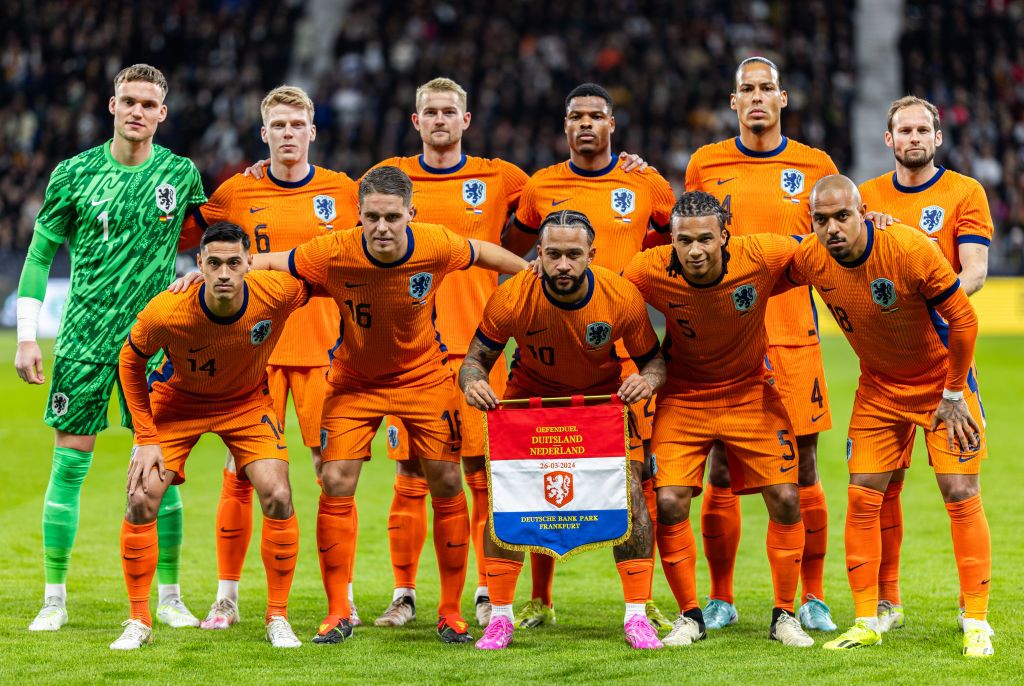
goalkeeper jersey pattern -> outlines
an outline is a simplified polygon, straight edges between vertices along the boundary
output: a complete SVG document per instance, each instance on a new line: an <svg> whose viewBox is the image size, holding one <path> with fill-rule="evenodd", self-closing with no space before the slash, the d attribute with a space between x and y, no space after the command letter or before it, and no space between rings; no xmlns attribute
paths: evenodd
<svg viewBox="0 0 1024 686"><path fill-rule="evenodd" d="M174 259L182 222L189 211L206 201L200 175L193 162L155 144L148 161L133 167L122 165L111 156L110 141L61 162L51 175L42 207L36 219L35 229L51 240L68 243L72 266L71 283L55 348L55 355L95 363L116 364L121 347L138 312L165 288L174 275Z"/></svg>

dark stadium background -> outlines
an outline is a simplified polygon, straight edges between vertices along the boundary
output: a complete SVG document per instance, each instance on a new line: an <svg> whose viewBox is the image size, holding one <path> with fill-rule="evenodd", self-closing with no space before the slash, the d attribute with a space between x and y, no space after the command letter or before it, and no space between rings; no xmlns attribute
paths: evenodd
<svg viewBox="0 0 1024 686"><path fill-rule="evenodd" d="M908 91L935 101L942 111L945 143L939 152L939 163L978 178L987 189L996 226L991 259L991 274L1024 274L1024 8L1022 2L888 2L654 1L566 2L445 0L441 2L302 0L275 2L248 0L148 2L9 0L0 6L0 297L15 286L48 177L57 162L110 138L113 123L107 109L114 74L125 65L144 60L163 69L170 83L168 120L160 126L156 141L195 160L208 191L267 152L259 139L259 103L264 92L286 81L305 87L315 99L318 137L312 148L312 161L357 177L378 160L395 154L418 154L421 145L409 122L415 86L439 74L453 77L468 89L473 120L464 142L468 154L503 157L530 172L566 157L561 104L565 93L583 80L606 85L616 99L614 148L640 153L681 189L687 160L699 145L736 134L735 114L727 108L735 63L752 54L763 54L778 62L790 100L783 118L783 133L828 151L840 169L860 180L892 167L891 153L881 145L886 105ZM66 277L69 267L63 250L51 274Z"/></svg>

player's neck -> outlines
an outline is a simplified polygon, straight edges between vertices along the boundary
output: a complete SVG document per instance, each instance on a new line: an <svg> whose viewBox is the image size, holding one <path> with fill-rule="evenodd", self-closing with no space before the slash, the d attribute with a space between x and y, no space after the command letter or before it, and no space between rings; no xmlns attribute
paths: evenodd
<svg viewBox="0 0 1024 686"><path fill-rule="evenodd" d="M602 151L596 153L592 155L583 155L570 149L570 160L575 167L587 171L601 171L608 167L612 160L610 148L607 148Z"/></svg>
<svg viewBox="0 0 1024 686"><path fill-rule="evenodd" d="M446 169L454 167L460 163L462 158L461 140L448 148L436 148L425 144L423 148L423 162L428 166L435 169Z"/></svg>
<svg viewBox="0 0 1024 686"><path fill-rule="evenodd" d="M908 168L896 162L896 179L901 186L912 187L923 185L932 179L939 170L932 160L928 165L914 169Z"/></svg>
<svg viewBox="0 0 1024 686"><path fill-rule="evenodd" d="M752 129L741 127L740 132L740 141L745 148L757 152L768 152L774 150L780 146L782 142L781 126L777 125L760 133L755 133Z"/></svg>
<svg viewBox="0 0 1024 686"><path fill-rule="evenodd" d="M142 141L131 141L120 136L115 133L110 148L111 156L120 164L131 167L140 165L146 162L149 158L152 152L152 138L148 138Z"/></svg>
<svg viewBox="0 0 1024 686"><path fill-rule="evenodd" d="M210 313L219 318L229 318L239 312L245 301L245 284L232 298L217 297L215 293L209 288L204 288L204 301Z"/></svg>
<svg viewBox="0 0 1024 686"><path fill-rule="evenodd" d="M280 161L276 161L271 158L270 172L275 179L289 183L301 181L309 175L310 169L310 165L306 159L290 164Z"/></svg>

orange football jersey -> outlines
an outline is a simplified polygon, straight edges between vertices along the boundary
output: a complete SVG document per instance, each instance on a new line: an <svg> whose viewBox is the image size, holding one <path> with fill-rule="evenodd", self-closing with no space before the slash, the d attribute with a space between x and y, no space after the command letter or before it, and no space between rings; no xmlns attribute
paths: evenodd
<svg viewBox="0 0 1024 686"><path fill-rule="evenodd" d="M687 190L703 190L718 198L727 212L727 227L734 236L764 233L799 235L811 233L811 224L808 201L811 189L820 178L839 172L827 153L783 136L780 146L773 151L758 152L745 148L738 137L703 146L695 152L688 163L685 182ZM797 346L818 344L815 316L809 290L795 289L772 298L768 305L766 323L770 343L774 345Z"/></svg>
<svg viewBox="0 0 1024 686"><path fill-rule="evenodd" d="M249 236L253 253L279 252L289 250L327 231L350 228L358 224L357 185L347 175L311 165L309 175L298 182L285 182L274 178L269 167L261 180L238 174L225 181L199 210L198 215L188 220L183 230L188 242L195 246L206 227L219 221L229 221L242 227ZM339 310L331 298L315 298L290 319L269 361L271 365L301 367L325 366L329 364L329 351L338 336Z"/></svg>
<svg viewBox="0 0 1024 686"><path fill-rule="evenodd" d="M660 246L636 255L622 274L637 287L647 302L666 316L666 332L662 350L667 363L668 380L658 394L658 404L674 404L686 407L725 407L749 401L763 393L762 383L769 375L764 363L769 341L764 323L769 297L786 270L799 246L794 238L767 234L731 238L728 245L729 261L720 279L708 285L691 284L685 277L675 255L673 246Z"/></svg>
<svg viewBox="0 0 1024 686"><path fill-rule="evenodd" d="M406 229L408 248L405 256L392 263L379 262L368 251L361 228L332 232L295 248L290 257L292 274L322 288L334 298L342 312L340 335L331 353L332 364L329 378L333 383L359 387L432 385L452 376L447 364L447 351L434 325L437 287L448 273L470 267L476 259L469 241L439 225L412 222Z"/></svg>
<svg viewBox="0 0 1024 686"><path fill-rule="evenodd" d="M517 207L527 175L515 165L499 159L487 159L463 155L460 163L448 168L437 168L427 165L421 156L389 158L374 166L394 166L403 170L413 181L413 203L419 221L442 225L461 236L501 245L501 232L507 222L509 213ZM488 299L497 287L499 277L495 272L478 267L450 274L438 288L436 299L438 332L451 354L465 356Z"/></svg>
<svg viewBox="0 0 1024 686"><path fill-rule="evenodd" d="M916 227L937 244L955 272L960 273L959 244L974 243L990 246L993 233L993 223L986 194L980 183L970 177L939 167L936 174L926 183L913 187L902 186L897 180L895 172L882 175L860 184L861 197L869 210L890 214L902 223Z"/></svg>
<svg viewBox="0 0 1024 686"><path fill-rule="evenodd" d="M210 311L205 302L205 284L195 284L182 294L160 293L140 312L121 353L122 368L128 368L134 362L147 360L162 349L165 355L162 368L150 375L149 382L153 402L192 404L198 412L215 412L234 404L244 402L265 391L268 359L282 335L287 318L309 300L310 286L286 274L255 270L246 274L244 302L239 312L228 318L219 318ZM133 394L125 385L126 399L133 415L138 444L156 435L144 388Z"/></svg>
<svg viewBox="0 0 1024 686"><path fill-rule="evenodd" d="M595 266L586 272L587 293L579 303L568 305L551 298L543 281L530 271L521 272L502 284L488 302L476 335L482 344L493 350L503 350L508 340L514 337L518 346L511 365L510 382L532 396L554 396L615 393L621 381L622 364L615 352L614 342L621 339L632 358L640 368L658 352L659 343L648 316L644 301L634 286L614 272Z"/></svg>
<svg viewBox="0 0 1024 686"><path fill-rule="evenodd" d="M864 230L869 231L865 253L854 262L838 263L817 238L806 238L795 255L788 277L793 283L814 285L860 359L862 388L869 387L875 400L887 406L909 411L932 411L945 384L951 391L962 390L965 383L977 391L973 375L968 376L975 341L972 335L968 351L961 350L963 359L951 360L947 347L951 326L976 328L976 317L954 271L939 250L919 230L897 223L883 230L868 222Z"/></svg>

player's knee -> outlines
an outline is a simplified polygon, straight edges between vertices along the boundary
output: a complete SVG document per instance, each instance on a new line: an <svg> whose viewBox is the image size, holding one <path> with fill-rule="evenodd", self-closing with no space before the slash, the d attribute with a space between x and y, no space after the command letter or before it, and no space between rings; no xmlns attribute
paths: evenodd
<svg viewBox="0 0 1024 686"><path fill-rule="evenodd" d="M347 496L354 495L356 482L356 477L351 475L345 470L334 468L333 469L331 463L325 463L322 468L320 477L324 494L331 496Z"/></svg>
<svg viewBox="0 0 1024 686"><path fill-rule="evenodd" d="M426 474L431 495L435 497L447 498L456 496L463 491L461 472L458 464L452 463L443 463L433 466Z"/></svg>
<svg viewBox="0 0 1024 686"><path fill-rule="evenodd" d="M126 518L131 524L142 524L150 522L156 519L159 510L160 500L151 495L144 492L139 488L133 493L129 494L127 499Z"/></svg>
<svg viewBox="0 0 1024 686"><path fill-rule="evenodd" d="M265 515L275 519L284 519L290 516L292 508L292 501L290 488L287 483L273 484L260 495L261 506Z"/></svg>
<svg viewBox="0 0 1024 686"><path fill-rule="evenodd" d="M691 489L666 487L657 489L657 501L658 523L668 525L676 524L688 518L691 498Z"/></svg>
<svg viewBox="0 0 1024 686"><path fill-rule="evenodd" d="M976 496L979 492L979 487L977 481L973 481L958 479L954 481L949 481L941 484L941 489L944 502L949 503L959 502Z"/></svg>
<svg viewBox="0 0 1024 686"><path fill-rule="evenodd" d="M799 490L796 485L786 484L781 486L765 489L765 500L768 507L770 516L773 520L782 524L793 524L800 520Z"/></svg>

